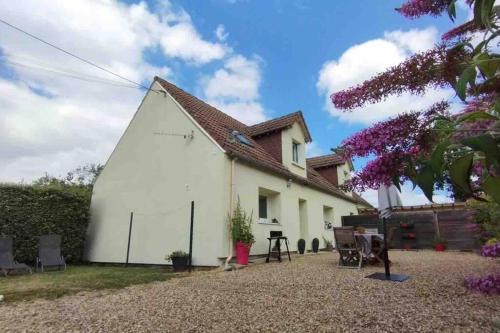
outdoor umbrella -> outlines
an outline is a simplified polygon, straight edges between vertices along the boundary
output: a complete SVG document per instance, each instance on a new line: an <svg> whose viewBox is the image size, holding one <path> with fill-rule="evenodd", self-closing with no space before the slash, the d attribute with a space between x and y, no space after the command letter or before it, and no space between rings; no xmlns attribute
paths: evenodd
<svg viewBox="0 0 500 333"><path fill-rule="evenodd" d="M392 213L393 207L402 206L402 202L399 196L397 188L393 185L389 186L381 186L378 190L378 207L379 215L382 220L383 227L384 243L384 259L385 273L375 273L366 277L370 278L384 280L403 282L410 277L406 275L393 274L391 275L388 255L387 232L386 220L391 217Z"/></svg>

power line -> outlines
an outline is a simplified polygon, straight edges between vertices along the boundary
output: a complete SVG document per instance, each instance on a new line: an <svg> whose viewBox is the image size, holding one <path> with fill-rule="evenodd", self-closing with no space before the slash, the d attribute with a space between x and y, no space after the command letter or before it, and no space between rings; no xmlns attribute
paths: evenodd
<svg viewBox="0 0 500 333"><path fill-rule="evenodd" d="M108 80L96 77L89 76L84 74L80 74L83 75L88 76L87 78L60 70L36 65L34 66L8 60L4 60L4 62L10 65L14 66L27 68L41 70L80 80L90 82L105 84L120 87L126 88L139 89L140 87L129 85L124 84L116 81Z"/></svg>
<svg viewBox="0 0 500 333"><path fill-rule="evenodd" d="M77 55L63 49L32 34L0 18L0 23L2 23L13 29L18 31L36 40L60 51L81 61L97 68L121 79L127 81L147 90L153 91L159 94L159 92L127 78L113 72L91 61L85 59Z"/></svg>
<svg viewBox="0 0 500 333"><path fill-rule="evenodd" d="M5 57L4 61L8 63L15 64L19 64L27 67L31 67L37 69L48 69L59 72L64 73L87 77L88 78L95 79L112 83L123 84L128 84L121 81L112 79L108 79L104 77L96 75L84 73L79 71L73 70L70 68L58 66L54 68L53 63L42 61L40 59L24 55L19 54L15 54L8 52L4 52Z"/></svg>

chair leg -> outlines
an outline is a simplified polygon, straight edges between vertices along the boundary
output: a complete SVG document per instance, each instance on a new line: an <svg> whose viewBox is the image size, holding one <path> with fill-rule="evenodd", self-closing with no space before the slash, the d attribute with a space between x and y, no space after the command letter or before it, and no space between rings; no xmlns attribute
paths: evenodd
<svg viewBox="0 0 500 333"><path fill-rule="evenodd" d="M286 247L289 260L291 263L291 259L288 245L288 241L286 238L285 243Z"/></svg>
<svg viewBox="0 0 500 333"><path fill-rule="evenodd" d="M276 245L277 245L278 255L278 261L281 262L281 240L277 240Z"/></svg>
<svg viewBox="0 0 500 333"><path fill-rule="evenodd" d="M271 240L269 240L269 246L268 253L266 261L266 263L269 263L271 250Z"/></svg>

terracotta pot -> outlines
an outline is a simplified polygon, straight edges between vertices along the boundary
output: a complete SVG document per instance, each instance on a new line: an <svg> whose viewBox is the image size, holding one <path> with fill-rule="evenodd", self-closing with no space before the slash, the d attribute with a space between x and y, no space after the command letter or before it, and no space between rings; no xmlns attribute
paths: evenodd
<svg viewBox="0 0 500 333"><path fill-rule="evenodd" d="M445 251L445 245L443 244L435 244L435 251L441 252Z"/></svg>
<svg viewBox="0 0 500 333"><path fill-rule="evenodd" d="M236 260L238 264L243 265L248 265L249 254L250 252L251 244L247 244L237 240L236 245Z"/></svg>

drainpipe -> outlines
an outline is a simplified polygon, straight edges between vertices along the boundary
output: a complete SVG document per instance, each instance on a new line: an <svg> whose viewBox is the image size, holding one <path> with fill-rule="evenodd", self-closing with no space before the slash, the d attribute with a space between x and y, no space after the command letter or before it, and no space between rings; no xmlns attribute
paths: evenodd
<svg viewBox="0 0 500 333"><path fill-rule="evenodd" d="M234 198L234 190L235 182L234 184L235 174L235 162L237 159L236 157L232 157L231 160L230 181L230 186L229 207L230 212L229 214L229 218L232 218L233 214ZM232 240L232 236L231 232L228 232L228 245L229 243L228 252L228 256L226 259L224 268L227 269L229 266L229 262L232 258L232 251L233 247Z"/></svg>

